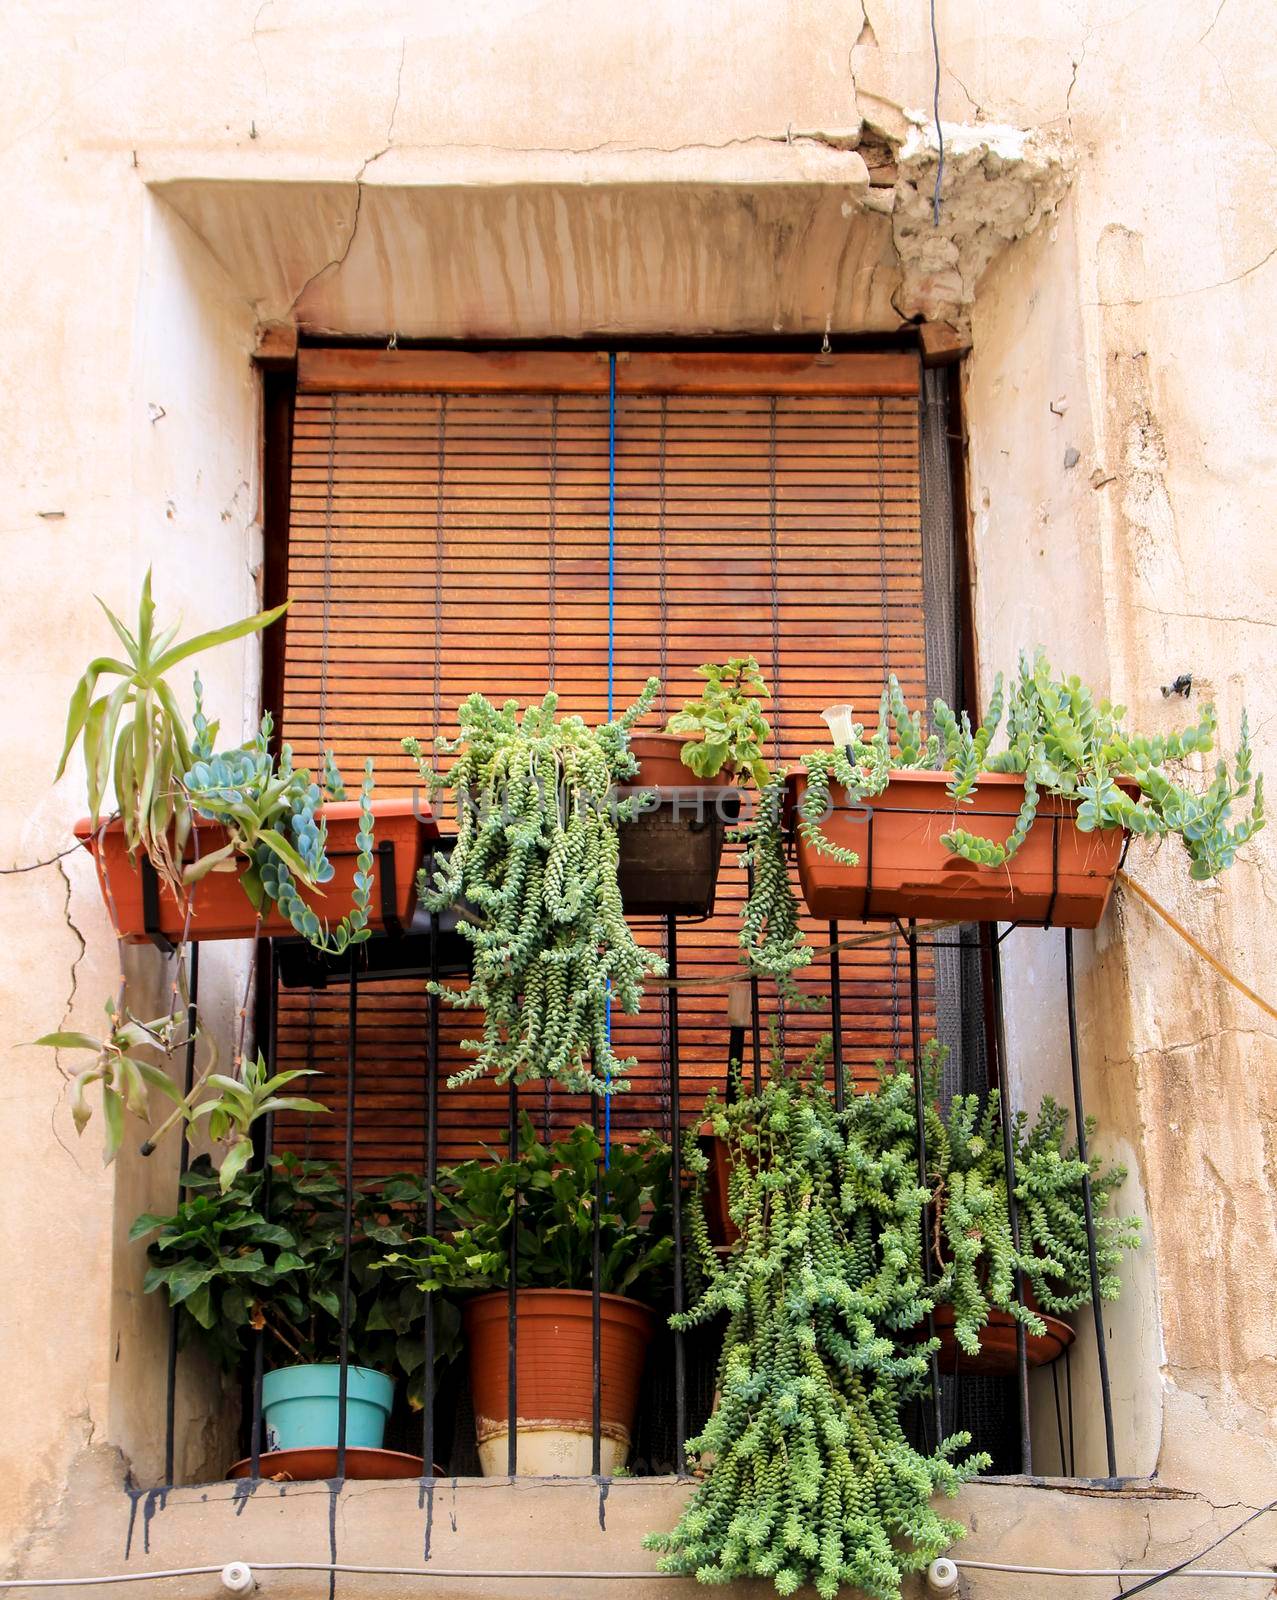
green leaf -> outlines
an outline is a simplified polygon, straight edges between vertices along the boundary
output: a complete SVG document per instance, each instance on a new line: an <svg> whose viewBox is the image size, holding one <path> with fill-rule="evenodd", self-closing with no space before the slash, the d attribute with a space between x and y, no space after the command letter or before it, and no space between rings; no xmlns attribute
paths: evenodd
<svg viewBox="0 0 1277 1600"><path fill-rule="evenodd" d="M167 651L153 665L150 676L154 678L166 673L182 661L201 652L257 632L272 624L288 610L291 601L287 601L278 607L255 614L236 623L198 635Z"/></svg>
<svg viewBox="0 0 1277 1600"><path fill-rule="evenodd" d="M232 1185L239 1173L243 1171L252 1157L253 1149L251 1141L247 1139L240 1139L231 1147L221 1165L219 1172L219 1187L224 1194Z"/></svg>
<svg viewBox="0 0 1277 1600"><path fill-rule="evenodd" d="M86 1034L78 1032L54 1032L42 1036L34 1041L29 1041L32 1045L52 1048L83 1049L98 1055L102 1049L102 1042Z"/></svg>
<svg viewBox="0 0 1277 1600"><path fill-rule="evenodd" d="M106 1139L104 1151L104 1165L108 1165L114 1160L123 1138L124 1105L120 1095L111 1086L104 1084L102 1093L104 1118L106 1126Z"/></svg>

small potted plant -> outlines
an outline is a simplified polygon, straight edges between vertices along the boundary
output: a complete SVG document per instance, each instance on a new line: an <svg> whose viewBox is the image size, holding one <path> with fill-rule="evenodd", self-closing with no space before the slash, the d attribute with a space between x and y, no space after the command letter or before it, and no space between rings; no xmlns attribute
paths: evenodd
<svg viewBox="0 0 1277 1600"><path fill-rule="evenodd" d="M462 1299L480 1462L487 1477L505 1474L510 1423L508 1380L509 1231L517 1227L516 1306L517 1330L517 1465L520 1476L588 1475L592 1469L592 1292L593 1218L596 1178L600 1188L601 1471L606 1477L624 1468L628 1457L645 1355L655 1322L651 1306L667 1300L672 1256L668 1147L648 1134L635 1146L612 1145L606 1166L597 1134L586 1124L555 1145L541 1143L526 1115L521 1119L518 1160L494 1157L465 1162L441 1175L438 1194L446 1223L437 1234L385 1255L384 1269L406 1283Z"/></svg>
<svg viewBox="0 0 1277 1600"><path fill-rule="evenodd" d="M991 749L1005 707L1001 674L979 728L938 699L934 706L935 734L924 738L919 713L910 711L894 675L884 690L875 733L867 740L849 705L828 710L834 749L811 754L789 782L797 812L799 872L808 909L824 919L901 917L1042 922L1081 928L1097 926L1111 891L1127 834L1179 837L1190 858L1190 878L1205 881L1227 868L1264 821L1262 778L1253 776L1246 719L1234 763L1217 762L1214 780L1200 794L1166 776L1164 766L1212 749L1216 727L1213 707L1205 706L1201 723L1178 734L1150 737L1132 733L1123 726L1124 709L1098 699L1076 678L1057 680L1042 652L1024 657L1006 703L1007 748ZM1233 805L1253 790L1251 813L1234 822Z"/></svg>
<svg viewBox="0 0 1277 1600"><path fill-rule="evenodd" d="M296 1477L332 1477L339 1425L340 1341L345 1195L340 1175L327 1165L284 1154L270 1158L268 1174L242 1170L227 1183L202 1156L182 1178L186 1194L172 1216L141 1215L132 1226L131 1239L150 1239L145 1292L162 1292L179 1315L179 1344L200 1346L223 1371L237 1372L258 1333L264 1340L263 1410L266 1452L310 1452L273 1463ZM409 1404L419 1404L424 1353L420 1298L374 1269L384 1252L419 1231L424 1192L417 1180L402 1174L374 1187L359 1187L354 1198L349 1303L346 1439L348 1451L380 1450L398 1374L409 1378ZM436 1350L441 1361L457 1352L459 1325L453 1308L436 1298ZM350 1475L379 1476L377 1461L363 1458L348 1466Z"/></svg>
<svg viewBox="0 0 1277 1600"><path fill-rule="evenodd" d="M763 750L770 729L760 707L769 696L755 657L738 657L721 664L707 663L696 669L705 682L701 695L687 702L669 720L664 733L635 728L629 746L640 767L632 785L643 794L636 816L622 828L619 879L626 911L630 915L673 914L704 917L712 913L727 822L734 819L740 807L735 791L751 781L762 789L770 777Z"/></svg>
<svg viewBox="0 0 1277 1600"><path fill-rule="evenodd" d="M175 627L157 631L148 570L134 632L103 607L124 648L123 659L101 657L90 663L72 696L58 778L79 743L87 769L90 815L76 826L76 835L94 853L104 899L118 935L127 941L242 938L297 933L326 951L340 953L384 921L381 899L375 894L374 818L396 859L396 916L407 921L426 830L413 813L411 800L373 801L370 762L357 801L348 801L331 752L325 758L322 782L294 765L286 745L277 758L270 752L271 719L267 714L255 739L236 749L215 754L217 725L205 719L197 675L194 723L188 727L168 678L173 668L208 649L264 629L284 613L287 604L174 645ZM108 790L113 788L116 817L106 811Z"/></svg>

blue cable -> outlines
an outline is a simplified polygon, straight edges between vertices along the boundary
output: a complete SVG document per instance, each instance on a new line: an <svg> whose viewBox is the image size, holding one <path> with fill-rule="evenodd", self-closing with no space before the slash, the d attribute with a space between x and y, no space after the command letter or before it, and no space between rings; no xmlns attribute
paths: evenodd
<svg viewBox="0 0 1277 1600"><path fill-rule="evenodd" d="M608 535L608 651L607 716L610 723L614 715L615 647L615 512L616 490L616 354L609 352L609 420ZM610 1167L611 1121L611 1095L605 1097L604 1118L604 1167ZM611 1039L610 978L608 984L608 1005L606 1015L606 1037L610 1048Z"/></svg>

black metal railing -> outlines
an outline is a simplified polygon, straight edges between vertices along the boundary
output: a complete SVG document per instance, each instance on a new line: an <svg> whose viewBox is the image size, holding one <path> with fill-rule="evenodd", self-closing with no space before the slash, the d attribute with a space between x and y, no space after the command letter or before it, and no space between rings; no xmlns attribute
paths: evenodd
<svg viewBox="0 0 1277 1600"><path fill-rule="evenodd" d="M263 1010L257 1026L272 1073L276 1067L281 968L348 989L345 1063L343 1245L336 1478L345 1478L347 1469L346 1406L350 1360L351 1264L355 1193L355 1136L359 1090L360 995L365 985L385 970L429 978L424 1047L425 1168L424 1223L427 1234L434 1234L439 1158L440 1001L434 987L442 973L440 917L428 912L425 938L392 922L392 930L353 950L342 965L316 970L314 954L298 940L263 940ZM684 1116L680 1083L678 917L663 919L668 968L667 1017L669 1084L667 1135L672 1153L672 1224L674 1236L674 1310L684 1308L684 1207L681 1140ZM1044 924L979 924L979 952L992 994L994 1079L999 1090L1011 1229L1018 1248L1020 1224L1016 1202L1015 1112L1005 1026L1001 945L1020 927L1042 928ZM916 922L881 918L901 940L908 954L909 1009L916 1106L918 1171L924 1185L927 1166L925 1099L922 1066L921 951L973 950L960 936L924 938ZM1086 1239L1108 1478L1117 1479L1115 1437L1090 1173L1083 1180ZM601 1161L595 1175L592 1252L592 1473L601 1472L602 1429L600 1220L603 1176ZM518 1232L516 1211L508 1245L507 1473L518 1474ZM433 1291L426 1294L420 1451L424 1478L434 1477L437 1466L436 1320ZM1088 1158L1078 1032L1073 930L1064 928L1064 967L1072 1098L1080 1159ZM827 923L835 1098L842 1110L847 1092L840 955L843 923ZM246 1434L248 1475L257 1481L268 1463L263 1436L262 1401L265 1333L254 1335ZM1015 1383L1019 1471L1035 1470L1025 1325L1015 1321ZM685 1474L684 1441L689 1433L689 1363L685 1334L673 1333L673 1470ZM919 1424L922 1435L944 1436L943 1415L961 1399L962 1373L943 1373L932 1355L930 1395ZM1066 1347L1063 1393L1055 1367L1051 1367L1061 1474L1070 1476L1075 1465L1072 1373ZM170 1314L165 1412L165 1482L174 1482L179 1312ZM762 1089L763 1059L757 979L750 979L750 1031L754 1089ZM518 1094L511 1084L508 1100L508 1150L512 1161L519 1155ZM270 1184L273 1117L266 1118L262 1132L263 1183ZM190 1008L194 1013L199 983L198 944L190 960ZM732 1024L729 1048L737 1061L744 1051L744 1022ZM924 1215L922 1256L927 1282L932 1282L928 1217ZM393 906L394 862L381 857L379 875L388 878ZM591 1096L592 1125L600 1133L600 1101ZM193 1045L187 1049L186 1078L189 1089L193 1067ZM179 1165L184 1175L189 1157L184 1137ZM1016 1298L1024 1294L1017 1271ZM698 1348L698 1361L714 1358Z"/></svg>

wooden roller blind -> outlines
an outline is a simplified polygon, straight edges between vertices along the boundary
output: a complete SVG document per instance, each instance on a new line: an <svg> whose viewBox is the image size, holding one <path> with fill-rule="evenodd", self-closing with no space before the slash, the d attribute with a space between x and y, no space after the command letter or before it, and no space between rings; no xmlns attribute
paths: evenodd
<svg viewBox="0 0 1277 1600"><path fill-rule="evenodd" d="M608 654L608 378L606 361L585 353L474 355L313 350L301 353L292 464L283 732L301 760L330 745L352 775L366 753L376 758L379 793L405 793L416 776L398 741L454 733L456 705L472 690L527 701L555 688L563 711L606 717ZM624 357L617 362L614 701L619 711L653 672L663 680L662 715L696 692L698 664L754 653L772 687L773 756L788 762L828 740L819 712L832 701L852 700L872 724L884 673L895 670L912 701L925 700L916 362L905 357L681 356ZM424 1143L424 993L415 980L363 988L355 1146L364 1169L420 1165ZM684 1107L690 1116L727 1067L726 976L737 964L736 934L745 877L729 845L713 919L679 929L679 975L703 981L679 991ZM859 1073L910 1044L906 953L886 941L843 956L845 1052ZM339 1115L288 1132L315 1153L338 1148L344 1087L345 993L286 994L279 1023L282 1056L332 1073L321 1093ZM616 1017L617 1044L638 1058L631 1093L613 1101L613 1128L625 1134L668 1122L667 993L654 984L639 1018ZM504 1135L506 1092L486 1082L440 1093L442 1160ZM534 1085L521 1098L548 1131L588 1117L588 1101ZM824 1005L782 1016L786 1048L802 1051L830 1026ZM444 1010L442 1073L454 1071L476 1019ZM810 997L829 995L824 928L813 927L818 958L800 979ZM663 927L637 925L641 937L661 948Z"/></svg>

